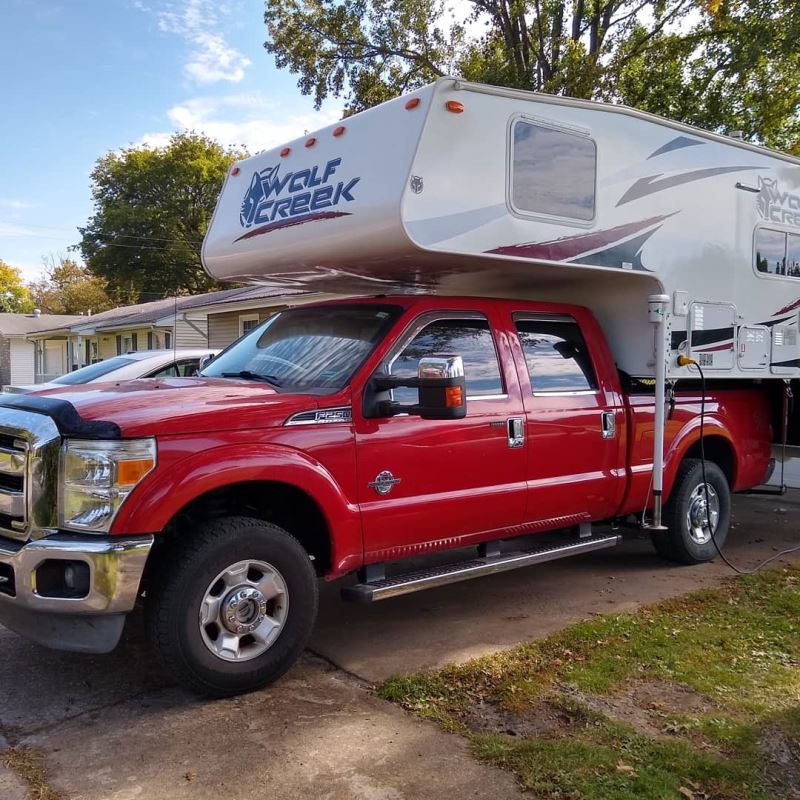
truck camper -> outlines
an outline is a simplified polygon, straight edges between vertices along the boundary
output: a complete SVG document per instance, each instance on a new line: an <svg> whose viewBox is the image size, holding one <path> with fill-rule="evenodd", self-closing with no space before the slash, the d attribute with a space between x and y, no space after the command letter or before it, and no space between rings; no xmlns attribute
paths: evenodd
<svg viewBox="0 0 800 800"><path fill-rule="evenodd" d="M198 376L64 389L0 399L0 623L51 647L102 653L116 647L129 612L142 605L151 642L175 677L198 692L219 697L258 688L288 670L308 640L317 613L317 579L343 579L343 598L364 603L616 545L624 522L644 526L662 558L689 564L709 561L723 548L730 524L731 494L764 486L775 472L771 443L791 441L790 386L800 375L800 160L625 108L470 84L449 78L231 166L203 247L204 268L217 279L323 291L342 298L290 308L270 317L207 364ZM408 560L451 550L451 560L433 567Z"/></svg>

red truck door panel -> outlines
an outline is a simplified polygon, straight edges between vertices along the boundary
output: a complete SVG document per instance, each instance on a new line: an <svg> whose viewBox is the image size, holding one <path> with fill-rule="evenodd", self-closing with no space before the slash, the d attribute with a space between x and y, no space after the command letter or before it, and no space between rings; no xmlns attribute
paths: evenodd
<svg viewBox="0 0 800 800"><path fill-rule="evenodd" d="M511 322L516 340L513 347L517 361L526 413L528 450L526 479L528 483L527 523L565 518L564 525L582 519L602 519L615 515L625 488L625 453L626 417L619 393L608 377L617 373L610 357L601 358L589 347L576 320L566 315L516 312ZM607 355L602 343L602 356Z"/></svg>
<svg viewBox="0 0 800 800"><path fill-rule="evenodd" d="M415 376L419 358L434 355L461 355L464 360L469 411L465 419L437 421L408 416L366 420L356 411L358 491L368 561L386 560L417 552L455 546L480 537L480 533L514 527L522 521L526 500L525 472L526 448L522 424L524 413L518 380L506 337L493 335L487 316L476 312L433 311L418 316L401 337L384 362L393 375ZM417 402L416 389L396 389L392 399L407 405ZM513 432L520 434L512 441Z"/></svg>

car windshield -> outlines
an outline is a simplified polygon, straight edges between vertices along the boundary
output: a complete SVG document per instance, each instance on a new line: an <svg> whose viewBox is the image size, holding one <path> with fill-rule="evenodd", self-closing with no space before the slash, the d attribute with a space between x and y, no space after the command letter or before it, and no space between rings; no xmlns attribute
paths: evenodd
<svg viewBox="0 0 800 800"><path fill-rule="evenodd" d="M216 357L200 374L207 377L237 377L268 382L278 389L335 391L344 387L388 330L401 311L401 307L369 304L342 304L326 306L296 308L278 313Z"/></svg>
<svg viewBox="0 0 800 800"><path fill-rule="evenodd" d="M66 374L54 380L53 383L70 385L81 384L97 379L126 365L134 362L134 359L122 357L116 357L95 363Z"/></svg>

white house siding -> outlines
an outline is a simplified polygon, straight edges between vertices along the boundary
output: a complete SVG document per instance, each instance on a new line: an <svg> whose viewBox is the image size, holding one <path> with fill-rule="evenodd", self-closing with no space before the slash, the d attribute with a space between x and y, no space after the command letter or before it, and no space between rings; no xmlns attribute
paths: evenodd
<svg viewBox="0 0 800 800"><path fill-rule="evenodd" d="M235 341L240 335L240 317L250 317L258 315L259 321L263 321L283 307L279 307L243 310L221 313L208 314L208 346L213 349L221 349Z"/></svg>
<svg viewBox="0 0 800 800"><path fill-rule="evenodd" d="M13 384L33 384L35 379L34 360L34 345L31 341L11 339L10 344L10 382Z"/></svg>
<svg viewBox="0 0 800 800"><path fill-rule="evenodd" d="M182 320L178 320L176 326L176 346L179 348L202 348L209 347L208 320L204 317L189 317L188 319Z"/></svg>

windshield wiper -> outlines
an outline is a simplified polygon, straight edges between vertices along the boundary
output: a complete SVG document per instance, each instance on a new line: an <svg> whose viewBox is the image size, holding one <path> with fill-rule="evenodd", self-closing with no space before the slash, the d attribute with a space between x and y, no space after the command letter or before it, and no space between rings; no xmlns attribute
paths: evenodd
<svg viewBox="0 0 800 800"><path fill-rule="evenodd" d="M221 373L221 377L232 378L239 378L249 380L253 380L265 382L279 388L282 386L282 381L275 376L269 375L264 375L248 370L242 370L238 372L225 372Z"/></svg>

